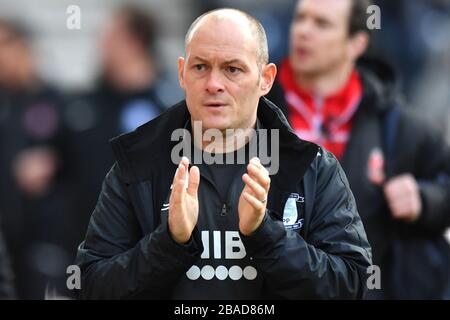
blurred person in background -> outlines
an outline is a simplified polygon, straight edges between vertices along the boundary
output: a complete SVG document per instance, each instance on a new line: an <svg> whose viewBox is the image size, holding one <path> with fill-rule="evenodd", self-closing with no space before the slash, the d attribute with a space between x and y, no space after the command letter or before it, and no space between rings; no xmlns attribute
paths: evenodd
<svg viewBox="0 0 450 320"><path fill-rule="evenodd" d="M15 290L14 286L13 273L11 269L9 257L6 246L4 242L3 233L0 227L0 300L7 299L15 299ZM1 214L0 217L1 219Z"/></svg>
<svg viewBox="0 0 450 320"><path fill-rule="evenodd" d="M448 298L444 293L449 283L450 261L450 249L442 234L450 224L450 151L441 137L402 107L397 90L394 73L386 63L372 59L359 59L369 46L370 34L366 27L368 0L299 0L290 31L290 55L281 63L277 86L268 96L281 106L293 128L299 137L322 145L335 154L342 164L347 174L373 250L373 263L381 267L381 290L369 290L368 298L393 299Z"/></svg>
<svg viewBox="0 0 450 320"><path fill-rule="evenodd" d="M60 119L60 95L41 79L37 72L28 31L18 24L0 20L0 201L0 210L4 216L2 217L6 241L11 256L19 298L37 299L44 298L45 287L49 286L60 289L65 287L65 269L72 259L74 240L71 232L70 207L64 179L64 146L63 130Z"/></svg>
<svg viewBox="0 0 450 320"><path fill-rule="evenodd" d="M79 187L80 201L83 225L80 230L80 243L83 238L91 212L95 206L104 176L115 161L108 141L119 134L132 130L160 114L164 109L163 105L159 98L156 86L159 70L153 58L155 54L154 41L156 32L155 27L155 22L149 13L137 7L126 6L117 9L103 28L99 41L101 72L96 88L90 92L74 97L67 106L66 113L66 121L71 133L74 158L73 168L77 168L76 183Z"/></svg>
<svg viewBox="0 0 450 320"><path fill-rule="evenodd" d="M446 131L450 122L447 117L450 106L450 59L450 5L450 0L417 0L413 1L401 0L392 1L386 0L376 0L376 4L380 6L382 17L382 30L373 34L372 45L372 51L377 57L382 57L394 65L398 71L399 79L409 108L422 118L433 123L433 127L442 132ZM423 112L423 106L427 105L427 112Z"/></svg>

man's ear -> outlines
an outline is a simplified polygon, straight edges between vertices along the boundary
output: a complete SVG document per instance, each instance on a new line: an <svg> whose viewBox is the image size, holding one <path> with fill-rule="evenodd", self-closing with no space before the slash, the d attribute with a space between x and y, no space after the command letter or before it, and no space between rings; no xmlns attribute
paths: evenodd
<svg viewBox="0 0 450 320"><path fill-rule="evenodd" d="M179 57L178 60L178 74L180 87L184 90L185 89L184 82L184 70L185 60L183 57Z"/></svg>
<svg viewBox="0 0 450 320"><path fill-rule="evenodd" d="M369 45L369 36L367 32L360 31L353 35L351 39L350 40L348 50L349 48L349 52L350 58L354 61L356 61L359 57L363 55L367 49Z"/></svg>
<svg viewBox="0 0 450 320"><path fill-rule="evenodd" d="M271 89L276 77L277 73L277 68L275 64L271 63L269 63L264 67L262 71L262 75L260 87L262 92L262 96L268 94Z"/></svg>

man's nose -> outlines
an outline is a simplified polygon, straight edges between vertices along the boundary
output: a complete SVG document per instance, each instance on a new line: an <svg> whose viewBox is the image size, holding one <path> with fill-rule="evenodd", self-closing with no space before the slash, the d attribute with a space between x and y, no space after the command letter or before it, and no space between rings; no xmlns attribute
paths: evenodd
<svg viewBox="0 0 450 320"><path fill-rule="evenodd" d="M211 71L208 77L206 85L206 89L209 93L214 94L224 92L224 87L222 78L221 74L217 71L213 70L214 71Z"/></svg>

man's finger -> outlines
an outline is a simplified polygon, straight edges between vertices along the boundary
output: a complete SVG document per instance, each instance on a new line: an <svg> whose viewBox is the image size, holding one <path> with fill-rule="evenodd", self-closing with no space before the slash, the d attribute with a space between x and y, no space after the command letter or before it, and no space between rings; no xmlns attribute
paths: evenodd
<svg viewBox="0 0 450 320"><path fill-rule="evenodd" d="M264 204L259 200L249 193L245 191L243 193L244 199L257 211L259 211L263 209L264 208Z"/></svg>
<svg viewBox="0 0 450 320"><path fill-rule="evenodd" d="M189 159L187 157L183 156L180 162L185 168L186 169L188 169L189 163Z"/></svg>
<svg viewBox="0 0 450 320"><path fill-rule="evenodd" d="M397 213L403 215L408 215L414 211L414 205L410 202L402 202L404 203L400 203L396 204L394 208Z"/></svg>
<svg viewBox="0 0 450 320"><path fill-rule="evenodd" d="M408 219L414 216L415 207L411 200L400 200L402 201L398 201L391 203L390 203L389 207L390 207L392 214L395 218L408 218Z"/></svg>
<svg viewBox="0 0 450 320"><path fill-rule="evenodd" d="M247 174L243 174L242 178L244 182L253 192L253 194L257 196L260 200L260 201L266 198L266 190L253 179Z"/></svg>
<svg viewBox="0 0 450 320"><path fill-rule="evenodd" d="M186 157L182 157L182 159L181 159L174 177L174 182L181 179L186 180L187 178L187 173L189 169L189 159Z"/></svg>
<svg viewBox="0 0 450 320"><path fill-rule="evenodd" d="M254 163L250 163L247 167L248 172L249 176L253 179L259 184L260 184L267 192L270 186L270 178L266 169L265 168L261 169L261 168L256 166Z"/></svg>
<svg viewBox="0 0 450 320"><path fill-rule="evenodd" d="M269 175L269 173L267 169L263 166L259 158L257 157L255 157L250 160L250 163L254 164L255 166L259 168L268 175Z"/></svg>
<svg viewBox="0 0 450 320"><path fill-rule="evenodd" d="M186 169L181 161L174 176L174 181L173 179L171 198L171 200L172 198L174 203L181 203L182 200L185 187Z"/></svg>
<svg viewBox="0 0 450 320"><path fill-rule="evenodd" d="M196 166L192 166L189 172L189 181L188 186L187 193L193 197L197 197L197 194L200 181L200 175L199 168Z"/></svg>
<svg viewBox="0 0 450 320"><path fill-rule="evenodd" d="M393 199L405 197L410 195L411 194L410 190L407 189L402 186L392 185L388 185L385 189L384 191L387 197L391 199Z"/></svg>

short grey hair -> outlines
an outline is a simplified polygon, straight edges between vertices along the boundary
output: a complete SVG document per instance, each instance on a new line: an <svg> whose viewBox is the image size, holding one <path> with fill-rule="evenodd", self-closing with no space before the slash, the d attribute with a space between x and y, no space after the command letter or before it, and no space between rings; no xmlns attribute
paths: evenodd
<svg viewBox="0 0 450 320"><path fill-rule="evenodd" d="M255 39L257 46L257 53L256 51L257 59L257 63L260 68L268 64L269 61L268 44L266 33L262 25L256 18L245 12L238 9L230 8L221 8L219 9L215 9L207 12L198 17L190 26L185 36L185 47L186 49L192 38L194 30L201 21L205 17L219 12L228 10L233 11L245 17L249 23L250 30Z"/></svg>

